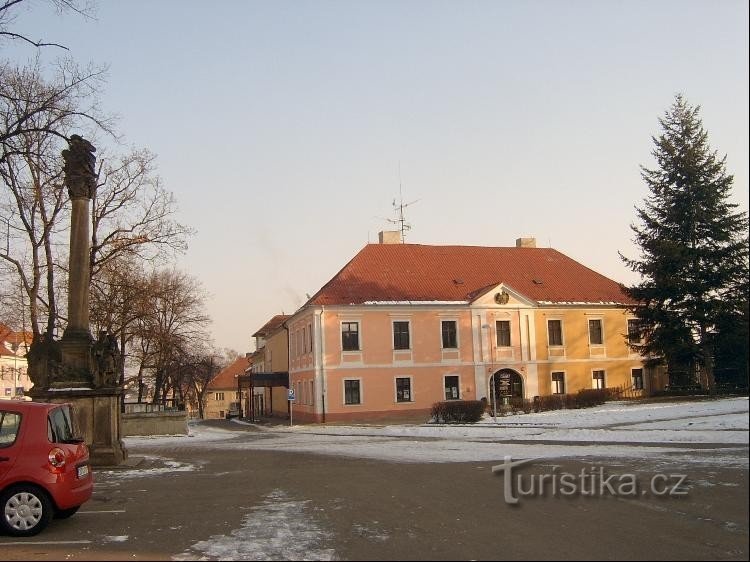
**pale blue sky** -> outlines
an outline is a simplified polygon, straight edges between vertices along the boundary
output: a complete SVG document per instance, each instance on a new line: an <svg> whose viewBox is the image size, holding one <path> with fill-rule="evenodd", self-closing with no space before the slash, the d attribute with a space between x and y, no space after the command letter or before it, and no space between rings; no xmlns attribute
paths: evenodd
<svg viewBox="0 0 750 562"><path fill-rule="evenodd" d="M746 1L423 1L100 1L96 21L57 15L39 2L15 23L20 32L67 45L78 62L106 63L111 68L102 106L119 114L126 145L147 147L158 155L160 175L179 200L180 220L198 229L178 267L197 275L211 295L208 305L217 345L251 351L250 335L275 313L291 313L316 291L388 223L399 187L399 162L405 202L419 200L406 211L413 227L406 240L413 243L509 246L520 236L536 236L539 246L551 246L620 282L635 280L616 254L636 255L629 226L646 193L638 164L653 166L651 136L659 133L658 119L681 91L692 104L699 104L712 147L728 157L728 172L735 174L735 202L748 209L748 6ZM33 49L5 47L3 55L28 59ZM47 48L45 58L60 54Z"/></svg>

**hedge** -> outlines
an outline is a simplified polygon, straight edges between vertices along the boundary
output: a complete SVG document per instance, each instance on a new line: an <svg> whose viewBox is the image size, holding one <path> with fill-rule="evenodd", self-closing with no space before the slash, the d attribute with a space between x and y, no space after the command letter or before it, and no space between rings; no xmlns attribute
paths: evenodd
<svg viewBox="0 0 750 562"><path fill-rule="evenodd" d="M433 404L431 411L432 423L475 423L479 421L484 413L485 409L485 402L478 400L454 400L450 401L444 401Z"/></svg>

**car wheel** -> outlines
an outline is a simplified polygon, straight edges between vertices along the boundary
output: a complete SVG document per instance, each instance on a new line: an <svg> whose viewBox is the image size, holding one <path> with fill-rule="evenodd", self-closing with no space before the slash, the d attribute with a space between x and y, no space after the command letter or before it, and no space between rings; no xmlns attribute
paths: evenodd
<svg viewBox="0 0 750 562"><path fill-rule="evenodd" d="M53 507L46 493L39 488L29 485L17 485L9 488L0 495L0 527L13 536L32 536L42 531L51 521L53 514Z"/></svg>
<svg viewBox="0 0 750 562"><path fill-rule="evenodd" d="M72 516L79 510L80 506L70 508L57 510L55 514L55 518L60 519L66 519Z"/></svg>

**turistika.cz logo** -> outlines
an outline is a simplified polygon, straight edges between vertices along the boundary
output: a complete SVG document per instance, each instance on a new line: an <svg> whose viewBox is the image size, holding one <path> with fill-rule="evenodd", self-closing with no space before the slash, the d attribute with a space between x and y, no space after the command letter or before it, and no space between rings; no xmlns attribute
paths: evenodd
<svg viewBox="0 0 750 562"><path fill-rule="evenodd" d="M519 467L531 463L539 459L512 460L511 456L505 456L503 464L491 467L494 474L502 474L504 479L504 499L507 504L519 504L519 497L571 497L575 496L598 497L610 496L619 497L634 497L650 495L659 497L672 496L676 497L688 495L686 483L687 475L681 474L664 474L660 473L652 475L647 484L639 479L637 475L631 473L617 474L608 474L604 466L596 466L581 469L578 473L558 471L558 467L553 467L551 473L523 475L513 470Z"/></svg>

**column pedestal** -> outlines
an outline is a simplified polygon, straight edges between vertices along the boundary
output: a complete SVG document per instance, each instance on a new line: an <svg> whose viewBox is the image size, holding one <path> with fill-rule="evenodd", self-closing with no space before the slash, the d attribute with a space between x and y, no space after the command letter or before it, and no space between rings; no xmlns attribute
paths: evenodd
<svg viewBox="0 0 750 562"><path fill-rule="evenodd" d="M90 450L91 462L93 466L115 466L123 462L127 457L127 452L121 440L121 420L120 401L123 390L119 388L79 389L57 389L51 388L47 390L31 390L29 394L37 401L53 403L71 403L74 417L74 432L84 439Z"/></svg>

